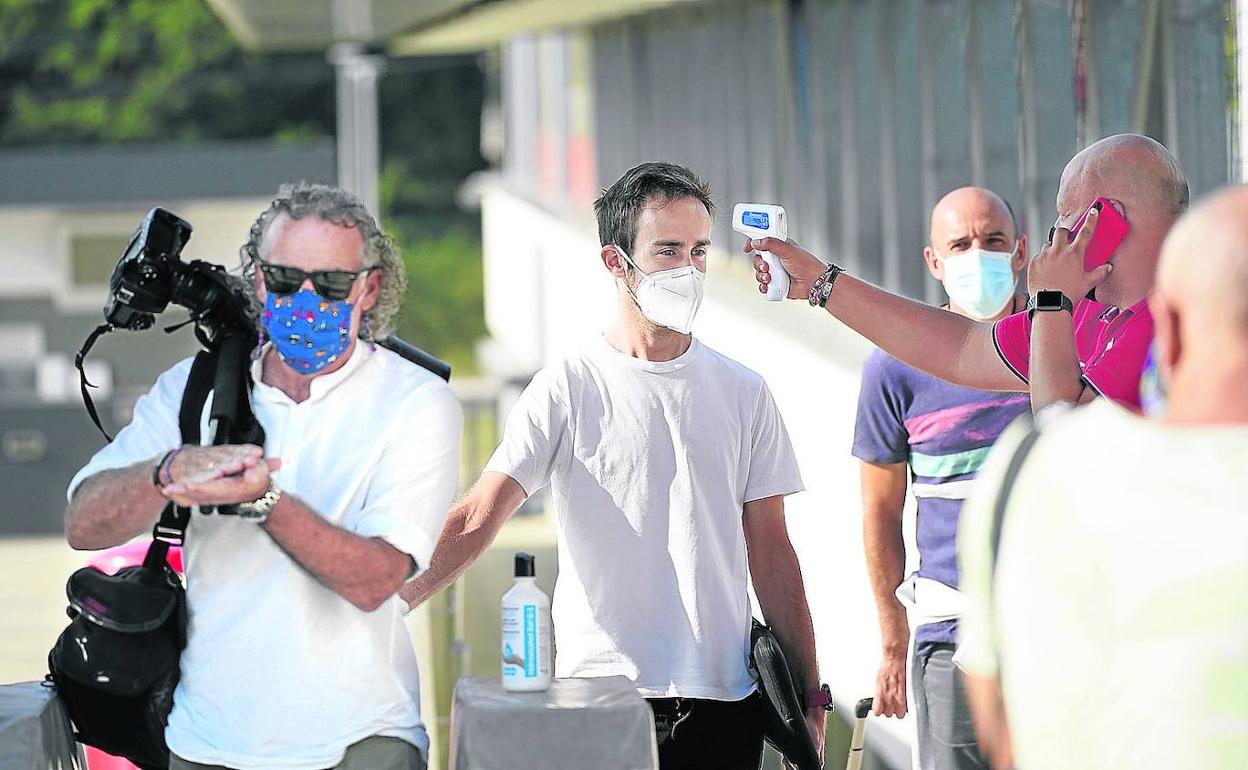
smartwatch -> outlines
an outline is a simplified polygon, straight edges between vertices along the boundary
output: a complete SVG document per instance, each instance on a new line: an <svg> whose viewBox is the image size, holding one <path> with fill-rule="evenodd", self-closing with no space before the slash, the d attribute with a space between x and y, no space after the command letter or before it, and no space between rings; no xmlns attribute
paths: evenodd
<svg viewBox="0 0 1248 770"><path fill-rule="evenodd" d="M1063 292L1054 290L1040 290L1030 297L1026 306L1029 320L1033 317L1035 312L1052 312L1065 311L1073 315L1073 303Z"/></svg>

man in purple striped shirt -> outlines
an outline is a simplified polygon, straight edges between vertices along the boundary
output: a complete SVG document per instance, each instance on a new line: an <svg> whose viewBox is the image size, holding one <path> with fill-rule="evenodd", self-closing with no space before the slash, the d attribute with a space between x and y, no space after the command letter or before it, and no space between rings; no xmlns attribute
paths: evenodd
<svg viewBox="0 0 1248 770"><path fill-rule="evenodd" d="M901 717L907 713L907 658L911 662L909 678L916 719L918 766L923 770L984 768L970 718L962 682L952 662L959 605L955 536L962 500L992 444L1007 425L1030 409L1027 394L979 391L949 383L912 368L877 349L865 364L852 454L860 459L866 557L880 621L882 656L875 693L875 714ZM930 246L923 250L928 270L947 289L949 311L976 320L994 322L1023 308L1027 299L1016 293L1017 276L1026 258L1026 236L1019 236L1012 212L1002 198L983 188L963 187L947 194L932 211ZM906 558L901 523L908 483L918 503L917 540L920 568L903 581ZM911 622L916 626L913 647L910 643Z"/></svg>

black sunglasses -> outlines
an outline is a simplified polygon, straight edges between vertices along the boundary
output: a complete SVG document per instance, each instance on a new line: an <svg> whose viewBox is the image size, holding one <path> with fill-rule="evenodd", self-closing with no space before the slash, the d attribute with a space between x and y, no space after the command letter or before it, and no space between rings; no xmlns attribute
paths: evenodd
<svg viewBox="0 0 1248 770"><path fill-rule="evenodd" d="M343 300L347 298L356 279L361 275L375 269L374 267L364 268L358 271L332 270L322 270L307 272L297 268L273 264L257 260L259 267L263 274L266 290L276 295L283 296L295 293L303 285L304 281L310 279L316 292L325 299L333 301Z"/></svg>

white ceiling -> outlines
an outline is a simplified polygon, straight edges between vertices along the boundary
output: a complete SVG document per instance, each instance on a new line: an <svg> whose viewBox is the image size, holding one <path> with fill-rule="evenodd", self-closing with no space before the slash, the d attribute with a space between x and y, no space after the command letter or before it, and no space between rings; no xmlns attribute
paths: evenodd
<svg viewBox="0 0 1248 770"><path fill-rule="evenodd" d="M670 4L702 2L704 0L209 0L210 4L244 46L252 49L280 51L323 50L335 42L352 41L388 47L393 54L410 55L469 52L490 47L514 34L558 27L570 27L647 12Z"/></svg>

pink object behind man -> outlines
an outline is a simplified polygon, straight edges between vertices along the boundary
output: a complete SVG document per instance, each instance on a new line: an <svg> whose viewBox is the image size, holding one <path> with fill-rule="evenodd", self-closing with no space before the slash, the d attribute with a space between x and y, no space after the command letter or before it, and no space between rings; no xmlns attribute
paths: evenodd
<svg viewBox="0 0 1248 770"><path fill-rule="evenodd" d="M133 541L120 546L95 552L87 564L111 576L124 567L137 566L142 563L151 543L150 539ZM181 548L176 546L169 548L167 560L171 567L180 575L184 573Z"/></svg>

